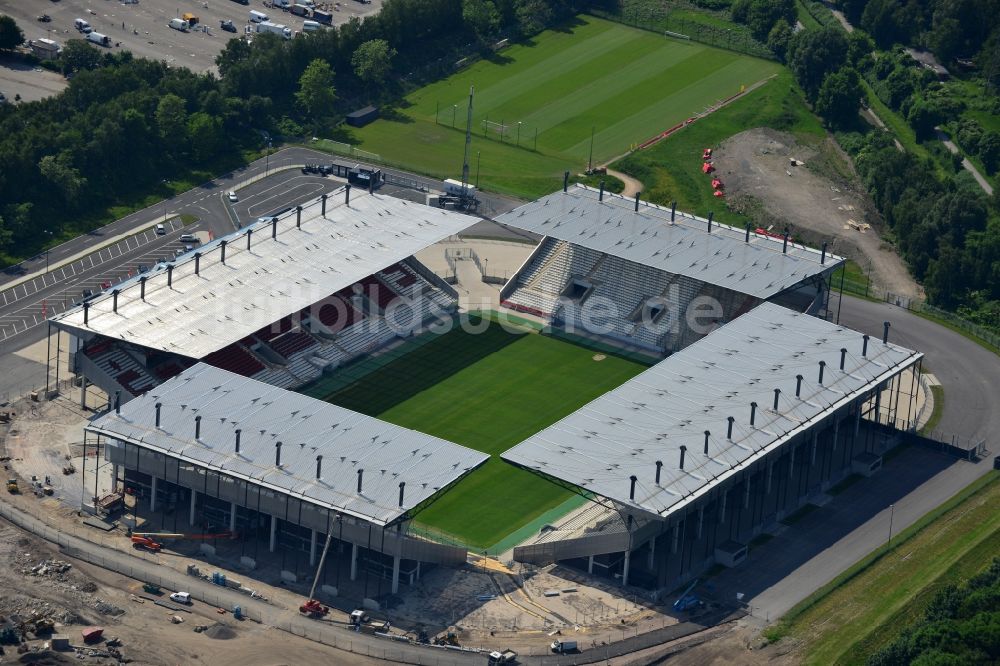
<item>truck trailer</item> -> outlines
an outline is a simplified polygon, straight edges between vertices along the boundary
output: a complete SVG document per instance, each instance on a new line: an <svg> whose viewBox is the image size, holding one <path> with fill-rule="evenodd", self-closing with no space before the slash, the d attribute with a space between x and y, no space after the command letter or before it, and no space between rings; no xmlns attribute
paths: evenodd
<svg viewBox="0 0 1000 666"><path fill-rule="evenodd" d="M256 25L256 33L270 33L277 34L286 39L292 39L292 31L286 26L268 21L262 21Z"/></svg>

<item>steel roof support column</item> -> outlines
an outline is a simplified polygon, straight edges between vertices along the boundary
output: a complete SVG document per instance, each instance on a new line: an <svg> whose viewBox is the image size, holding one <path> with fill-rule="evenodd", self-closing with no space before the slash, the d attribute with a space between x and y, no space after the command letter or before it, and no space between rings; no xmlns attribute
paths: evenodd
<svg viewBox="0 0 1000 666"><path fill-rule="evenodd" d="M355 581L357 576L357 569L358 547L357 543L352 543L351 546L350 577L350 581ZM342 524L341 529L342 531Z"/></svg>
<svg viewBox="0 0 1000 666"><path fill-rule="evenodd" d="M158 476L152 475L151 487L150 508L151 513L156 511L156 505L158 489Z"/></svg>
<svg viewBox="0 0 1000 666"><path fill-rule="evenodd" d="M310 529L310 541L309 562L309 566L311 567L315 566L316 553L317 547L317 533L315 529Z"/></svg>
<svg viewBox="0 0 1000 666"><path fill-rule="evenodd" d="M269 546L269 552L274 553L276 548L277 532L277 516L272 514L270 517L271 519L270 523Z"/></svg>
<svg viewBox="0 0 1000 666"><path fill-rule="evenodd" d="M197 491L193 488L191 488L189 512L189 525L194 526L196 518L196 511Z"/></svg>
<svg viewBox="0 0 1000 666"><path fill-rule="evenodd" d="M236 530L237 505L235 501L231 501L230 504L229 529L230 532L235 532Z"/></svg>

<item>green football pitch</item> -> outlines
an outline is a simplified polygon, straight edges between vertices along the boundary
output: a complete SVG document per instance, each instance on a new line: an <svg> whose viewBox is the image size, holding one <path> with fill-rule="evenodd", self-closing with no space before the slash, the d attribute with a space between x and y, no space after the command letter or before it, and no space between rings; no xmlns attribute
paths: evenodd
<svg viewBox="0 0 1000 666"><path fill-rule="evenodd" d="M509 534L572 497L569 492L529 472L514 467L499 459L499 454L644 370L645 366L610 354L604 355L564 341L536 333L516 334L493 324L478 334L457 329L442 335L432 335L388 361L380 357L346 368L333 377L341 387L329 393L329 384L316 385L307 392L330 402L490 454L492 458L418 514L416 521L436 533L477 550L488 549Z"/></svg>
<svg viewBox="0 0 1000 666"><path fill-rule="evenodd" d="M627 152L630 147L704 110L707 106L781 70L780 64L663 36L584 15L566 29L544 32L527 44L512 46L447 78L411 93L399 108L365 128L349 130L343 138L398 165L444 178L460 178L469 87L475 85L470 179L485 188L533 198L558 188L564 169L574 173L585 169L591 152L591 130L595 165ZM506 127L502 143L497 125L484 127L484 120Z"/></svg>

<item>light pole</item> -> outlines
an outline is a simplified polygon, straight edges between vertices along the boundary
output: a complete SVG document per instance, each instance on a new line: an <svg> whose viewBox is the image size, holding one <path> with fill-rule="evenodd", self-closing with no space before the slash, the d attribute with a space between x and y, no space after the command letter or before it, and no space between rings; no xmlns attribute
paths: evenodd
<svg viewBox="0 0 1000 666"><path fill-rule="evenodd" d="M456 121L457 104L453 104L453 113L452 126L454 129Z"/></svg>
<svg viewBox="0 0 1000 666"><path fill-rule="evenodd" d="M162 203L163 213L163 221L166 222L167 216L166 205L168 197L166 195ZM160 182L166 186L169 186L169 180L164 179Z"/></svg>
<svg viewBox="0 0 1000 666"><path fill-rule="evenodd" d="M269 169L269 156L272 145L271 139L268 137L266 150L265 155L265 176L267 176Z"/></svg>
<svg viewBox="0 0 1000 666"><path fill-rule="evenodd" d="M588 160L588 168L587 172L588 176L592 170L593 147L595 127L592 125L592 129L590 145L590 152Z"/></svg>
<svg viewBox="0 0 1000 666"><path fill-rule="evenodd" d="M49 256L50 248L46 246L45 253L45 260L46 264L45 271L46 275L49 271ZM49 237L49 243L55 234L51 231L47 230L42 231Z"/></svg>
<svg viewBox="0 0 1000 666"><path fill-rule="evenodd" d="M478 190L479 184L480 169L481 155L481 151L477 151L477 158L476 181L476 186Z"/></svg>
<svg viewBox="0 0 1000 666"><path fill-rule="evenodd" d="M893 519L894 513L894 504L890 504L890 514L889 529L889 533L887 543L887 548L891 544L892 530Z"/></svg>
<svg viewBox="0 0 1000 666"><path fill-rule="evenodd" d="M522 123L521 121L518 121L517 126L517 131L516 144L519 148L519 139L520 131Z"/></svg>

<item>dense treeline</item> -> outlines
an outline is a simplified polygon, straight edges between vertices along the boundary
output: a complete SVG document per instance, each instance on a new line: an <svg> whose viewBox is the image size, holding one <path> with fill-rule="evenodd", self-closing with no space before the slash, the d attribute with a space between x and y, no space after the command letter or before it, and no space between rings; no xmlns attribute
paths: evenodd
<svg viewBox="0 0 1000 666"><path fill-rule="evenodd" d="M479 46L485 50L497 35L530 36L580 9L568 0L386 0L379 14L289 41L272 34L257 35L252 44L233 38L217 58L221 78L169 67L161 62L134 58L127 52L102 53L81 40L68 40L58 65L73 78L65 92L44 101L0 107L0 254L27 256L78 220L121 200L125 194L152 191L163 180L190 168L215 162L244 148L260 145L264 130L294 136L324 126L356 103L392 97L402 76L439 76L454 66L455 57Z"/></svg>
<svg viewBox="0 0 1000 666"><path fill-rule="evenodd" d="M920 620L913 626L904 631L899 638L869 657L868 666L907 666L911 664L938 665L996 664L1000 659L1000 558L994 558L989 567L960 586L950 584L935 595Z"/></svg>
<svg viewBox="0 0 1000 666"><path fill-rule="evenodd" d="M221 95L218 80L159 62L132 58L128 52L101 55L79 40L71 40L66 48L71 58L83 51L93 67L76 72L67 89L59 95L41 101L7 107L0 112L0 218L0 250L29 251L63 229L67 219L118 200L121 194L150 189L184 165L202 163L231 148L226 137L244 135L254 122L260 105L253 101Z"/></svg>
<svg viewBox="0 0 1000 666"><path fill-rule="evenodd" d="M897 0L838 0L849 22L867 31L881 48L889 48L897 43L928 48L944 62L957 58L971 58L982 52L984 46L990 38L996 39L1000 20L1000 0L910 0L904 3Z"/></svg>

